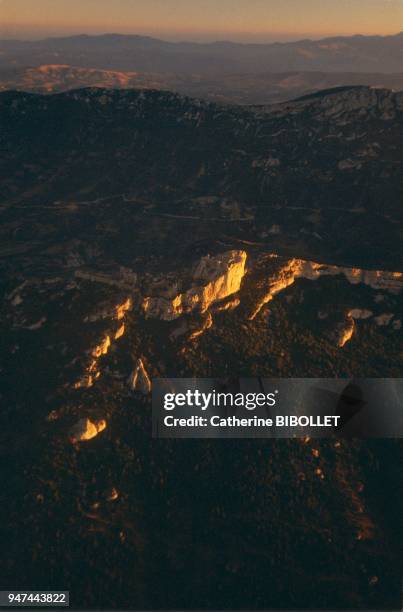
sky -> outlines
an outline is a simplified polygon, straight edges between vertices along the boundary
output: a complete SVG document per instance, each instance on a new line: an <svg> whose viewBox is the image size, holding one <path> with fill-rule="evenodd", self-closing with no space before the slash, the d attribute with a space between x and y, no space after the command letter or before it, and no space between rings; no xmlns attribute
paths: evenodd
<svg viewBox="0 0 403 612"><path fill-rule="evenodd" d="M306 37L317 38L330 35L373 34L394 34L403 30L403 0L0 0L0 38L36 38L69 34L114 32L146 34L172 40L230 40L260 42L279 40L291 40Z"/></svg>

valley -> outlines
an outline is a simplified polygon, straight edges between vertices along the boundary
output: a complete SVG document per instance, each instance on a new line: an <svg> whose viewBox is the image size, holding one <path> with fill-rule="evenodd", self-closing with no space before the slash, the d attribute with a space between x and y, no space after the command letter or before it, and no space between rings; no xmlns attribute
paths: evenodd
<svg viewBox="0 0 403 612"><path fill-rule="evenodd" d="M249 73L219 73L215 74L166 72L148 72L107 70L56 63L29 67L0 69L0 91L16 90L34 93L49 94L89 87L98 87L108 89L134 89L165 90L217 103L244 105L257 105L278 103L293 99L322 90L343 86L370 86L376 88L384 88L403 91L403 71L395 73L300 71Z"/></svg>

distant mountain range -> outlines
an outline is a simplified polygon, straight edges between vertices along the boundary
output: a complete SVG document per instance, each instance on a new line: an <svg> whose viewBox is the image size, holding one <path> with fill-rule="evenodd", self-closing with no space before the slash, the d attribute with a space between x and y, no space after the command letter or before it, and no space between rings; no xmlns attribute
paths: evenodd
<svg viewBox="0 0 403 612"><path fill-rule="evenodd" d="M303 40L294 42L262 44L244 44L229 42L201 43L187 42L170 42L142 36L111 34L96 36L83 35L61 38L50 38L38 41L0 40L0 69L35 67L45 64L66 64L81 67L113 70L118 71L167 72L208 75L223 73L257 73L296 71L354 72L378 72L391 73L403 71L403 32L392 36L368 36L336 37L319 40Z"/></svg>

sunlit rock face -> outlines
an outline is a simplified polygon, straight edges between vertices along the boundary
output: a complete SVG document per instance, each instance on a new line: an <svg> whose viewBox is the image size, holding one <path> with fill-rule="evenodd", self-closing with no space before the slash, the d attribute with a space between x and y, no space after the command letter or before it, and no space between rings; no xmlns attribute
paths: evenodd
<svg viewBox="0 0 403 612"><path fill-rule="evenodd" d="M127 312L131 310L133 305L132 300L129 296L123 303L117 305L116 308L116 317L119 321L123 320Z"/></svg>
<svg viewBox="0 0 403 612"><path fill-rule="evenodd" d="M109 335L106 335L102 342L96 347L93 349L92 354L94 358L98 358L103 355L107 354L111 345L111 340Z"/></svg>
<svg viewBox="0 0 403 612"><path fill-rule="evenodd" d="M137 362L133 372L129 378L129 384L130 388L134 391L138 391L146 395L151 392L152 384L142 359L140 357Z"/></svg>
<svg viewBox="0 0 403 612"><path fill-rule="evenodd" d="M125 324L122 324L116 332L114 338L116 340L120 338L124 335L125 331Z"/></svg>
<svg viewBox="0 0 403 612"><path fill-rule="evenodd" d="M338 330L337 337L338 342L337 343L339 348L343 348L352 338L354 334L355 328L355 322L354 317L348 316L345 324L341 324Z"/></svg>
<svg viewBox="0 0 403 612"><path fill-rule="evenodd" d="M106 334L100 343L91 350L91 359L85 370L84 374L74 385L74 389L88 388L92 387L96 381L101 377L101 371L99 367L99 362L102 357L108 354L114 341L118 340L124 336L126 329L125 322L125 318L128 312L132 309L133 303L130 297L113 307L112 314L113 319L118 321L118 327L113 331ZM115 320L113 325L116 325ZM87 320L91 320L89 317Z"/></svg>
<svg viewBox="0 0 403 612"><path fill-rule="evenodd" d="M91 420L88 418L84 418L79 420L75 426L70 430L70 440L74 443L78 442L82 442L90 440L95 437L106 428L106 421L103 419L95 420Z"/></svg>
<svg viewBox="0 0 403 612"><path fill-rule="evenodd" d="M245 267L247 255L245 251L238 251L234 250L215 257L207 256L201 259L195 271L194 277L196 281L200 281L205 284L201 291L196 289L197 293L200 297L201 312L205 312L209 308L211 304L218 302L239 291L245 272Z"/></svg>
<svg viewBox="0 0 403 612"><path fill-rule="evenodd" d="M147 297L142 304L147 317L158 318L166 321L170 321L196 310L202 313L206 312L211 306L238 292L245 274L245 267L247 255L245 251L232 250L215 256L207 256L202 258L194 269L192 277L192 285L187 291L179 292L172 297L164 296Z"/></svg>
<svg viewBox="0 0 403 612"><path fill-rule="evenodd" d="M263 306L272 300L275 295L294 283L297 278L305 278L311 280L316 280L323 276L328 275L332 276L343 275L352 284L364 284L369 286L374 289L380 289L398 294L403 288L403 273L399 272L379 271L372 271L355 268L342 267L333 265L324 264L298 259L292 259L282 263L279 257L279 267L267 278L267 290L257 303L249 318L251 321L255 318ZM270 256L274 261L278 258L275 254Z"/></svg>

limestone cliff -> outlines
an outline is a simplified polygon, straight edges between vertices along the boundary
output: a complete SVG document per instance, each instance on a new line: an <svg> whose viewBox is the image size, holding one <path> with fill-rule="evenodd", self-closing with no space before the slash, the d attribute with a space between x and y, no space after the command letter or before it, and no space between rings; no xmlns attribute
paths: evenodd
<svg viewBox="0 0 403 612"><path fill-rule="evenodd" d="M265 304L272 300L275 295L294 283L297 278L305 278L311 280L316 280L322 276L327 275L335 276L342 275L352 284L357 284L361 283L369 286L375 289L382 289L394 293L399 293L403 288L403 273L398 272L363 270L363 269L343 267L319 263L297 259L284 260L276 255L269 256L275 264L278 259L278 267L268 276L266 284L266 290L260 297L249 317L250 321L254 319Z"/></svg>
<svg viewBox="0 0 403 612"><path fill-rule="evenodd" d="M194 268L191 280L191 286L186 290L175 292L169 296L169 287L165 291L165 295L146 297L142 304L147 317L156 318L168 321L176 319L182 315L197 311L204 313L213 305L238 292L245 273L245 265L247 256L245 251L232 250L215 256L207 256L202 258Z"/></svg>

